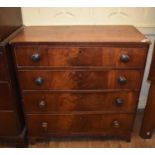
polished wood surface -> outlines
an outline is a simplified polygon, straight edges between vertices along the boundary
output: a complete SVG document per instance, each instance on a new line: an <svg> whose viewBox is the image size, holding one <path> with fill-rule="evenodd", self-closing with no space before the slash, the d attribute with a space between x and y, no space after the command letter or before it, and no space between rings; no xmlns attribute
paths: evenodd
<svg viewBox="0 0 155 155"><path fill-rule="evenodd" d="M61 70L54 71L42 70L31 70L27 71L26 70L22 71L18 72L19 77L19 81L21 88L21 89L26 90L74 90L94 90L115 89L128 89L139 90L141 82L142 72L138 70L103 70L99 71L95 70L91 71L87 70L80 70L76 71L76 70L71 71ZM119 80L120 77L124 77L127 81L124 83L120 83ZM40 78L44 81L40 84L38 84L36 80L39 78Z"/></svg>
<svg viewBox="0 0 155 155"><path fill-rule="evenodd" d="M155 45L154 43L154 48L152 60L150 71L150 73L148 79L150 80L150 84L151 84L148 96L147 102L144 113L142 124L140 132L141 137L146 138L151 138L152 136L152 134L155 128L155 119L154 121L155 113L155 76L154 78L155 72Z"/></svg>
<svg viewBox="0 0 155 155"><path fill-rule="evenodd" d="M25 27L12 41L11 39L11 43L23 43L34 42L32 43L41 42L53 42L57 43L62 42L77 42L75 43L84 42L110 42L121 43L119 42L130 43L136 43L147 44L149 43L145 36L138 31L135 27L131 26L120 26L114 25L116 26L109 25L105 25L107 26L33 26Z"/></svg>
<svg viewBox="0 0 155 155"><path fill-rule="evenodd" d="M129 134L131 129L131 125L133 120L133 115L131 114L80 114L68 114L56 115L58 114L52 115L38 115L34 114L36 115L28 115L27 118L28 120L29 136L36 136L56 135L60 136L67 135L89 135L93 134L100 135L124 135L124 136Z"/></svg>
<svg viewBox="0 0 155 155"><path fill-rule="evenodd" d="M138 94L139 93L130 91L122 92L118 91L112 92L87 92L89 91L81 92L50 92L44 91L46 92L38 91L35 91L31 92L25 92L23 95L23 101L26 113L55 113L60 112L60 113L64 112L91 111L98 111L124 113L133 113L136 107L136 103L138 100Z"/></svg>
<svg viewBox="0 0 155 155"><path fill-rule="evenodd" d="M91 48L87 47L83 48L55 48L51 46L18 46L13 50L15 50L15 54L17 66L22 68L31 67L37 67L39 68L44 67L51 68L51 67L55 68L82 67L100 67L105 68L109 67L118 68L143 68L145 64L145 60L147 53L147 48L142 48L110 47L104 47L100 48L96 47ZM128 56L129 61L125 62L121 60L123 56Z"/></svg>
<svg viewBox="0 0 155 155"><path fill-rule="evenodd" d="M35 142L37 143L29 144L28 147L33 148L154 148L155 146L155 134L152 135L152 139L142 139L139 135L139 129L140 127L143 114L143 111L137 113L136 117L132 134L132 139L130 143L128 143L125 141L114 138L112 139L108 137L100 137L94 138L89 136L87 137L80 137L68 138L70 137L62 138L52 138L49 140L44 141L42 140ZM0 146L2 148L9 147L13 147L12 145L1 143Z"/></svg>
<svg viewBox="0 0 155 155"><path fill-rule="evenodd" d="M44 141L38 141L37 143L28 145L31 148L154 148L155 146L155 133L152 137L152 139L143 139L138 135L142 117L143 113L144 112L138 112L137 116L135 120L134 126L132 134L132 139L130 143L126 143L126 142L121 140L108 138L100 138L102 137L96 138L89 137L85 138L66 138L60 139L52 138L50 139L52 140L43 142ZM1 146L4 147L8 147L5 145Z"/></svg>
<svg viewBox="0 0 155 155"><path fill-rule="evenodd" d="M136 111L143 75L149 45L149 41L139 32L134 27L126 26L54 26L52 27L25 27L10 43L13 50L14 60L16 65L18 80L22 97L23 105L25 113L26 122L28 126L28 137L30 142L39 139L43 136L44 140L49 139L54 135L59 137L64 136L96 136L118 136L128 141L130 141L134 118ZM118 93L125 103L124 105L121 98L117 99L117 104L123 105L117 108L115 101ZM116 130L112 128L115 126Z"/></svg>

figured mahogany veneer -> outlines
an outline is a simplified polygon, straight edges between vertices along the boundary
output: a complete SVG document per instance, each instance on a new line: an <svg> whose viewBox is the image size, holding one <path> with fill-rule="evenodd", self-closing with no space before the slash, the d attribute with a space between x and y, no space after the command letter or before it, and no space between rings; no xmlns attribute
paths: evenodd
<svg viewBox="0 0 155 155"><path fill-rule="evenodd" d="M48 68L53 67L57 68L60 67L64 68L69 67L101 67L108 68L106 67L121 68L129 68L127 67L134 68L143 68L145 64L145 60L147 53L147 49L142 47L138 48L134 48L106 47L102 47L100 48L96 47L88 48L90 47L84 48L55 48L51 46L17 46L15 49L15 55L18 68L19 67L25 68L26 67L46 67ZM121 60L124 55L127 55L129 58L128 62L123 62L125 61ZM35 61L35 57L36 55L36 59Z"/></svg>
<svg viewBox="0 0 155 155"><path fill-rule="evenodd" d="M48 138L56 136L66 136L77 135L84 136L88 135L109 136L116 136L123 137L127 140L130 140L132 128L138 100L149 44L148 39L132 26L53 26L51 27L26 27L11 41L17 72L18 80L22 96L23 106L25 110L25 115L28 128L28 134L29 140L40 138Z"/></svg>
<svg viewBox="0 0 155 155"><path fill-rule="evenodd" d="M131 127L133 119L133 115L131 114L123 114L125 115L117 114L70 114L54 115L49 114L51 115L28 115L27 117L28 121L29 135L31 136L35 136L60 135L58 136L67 135L73 135L77 134L80 135L86 134L84 135L96 135L123 135L125 136L126 134L131 132Z"/></svg>
<svg viewBox="0 0 155 155"><path fill-rule="evenodd" d="M65 92L67 91L61 92L51 92L47 91L43 92L37 91L39 92L33 91L31 92L25 92L23 96L23 101L26 112L27 113L55 113L59 112L61 113L65 112L80 111L98 111L103 112L101 111L108 112L116 112L121 113L119 112L126 113L126 112L130 113L134 112L134 111L136 107L136 103L138 99L138 93L136 92L129 91L123 92L117 91L119 92L102 92L104 91L98 92L87 92L89 91L83 92Z"/></svg>
<svg viewBox="0 0 155 155"><path fill-rule="evenodd" d="M66 70L60 70L56 71L52 70L51 71L45 70L23 70L25 71L20 71L18 72L19 78L19 82L22 90L94 90L115 89L128 89L139 90L141 82L142 76L142 72L138 70L105 70L101 71L95 70L91 71L87 70L77 70L79 71L74 70L70 71ZM124 83L120 81L120 77L124 77L126 80ZM40 79L41 80L40 84L36 81Z"/></svg>

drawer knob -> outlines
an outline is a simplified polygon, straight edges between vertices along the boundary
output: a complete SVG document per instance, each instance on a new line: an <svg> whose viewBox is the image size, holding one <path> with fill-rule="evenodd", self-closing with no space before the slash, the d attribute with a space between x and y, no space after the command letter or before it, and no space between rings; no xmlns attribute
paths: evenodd
<svg viewBox="0 0 155 155"><path fill-rule="evenodd" d="M44 109L46 106L46 102L43 100L41 100L38 105L40 109Z"/></svg>
<svg viewBox="0 0 155 155"><path fill-rule="evenodd" d="M127 79L123 76L120 76L118 79L118 83L122 85L127 83Z"/></svg>
<svg viewBox="0 0 155 155"><path fill-rule="evenodd" d="M116 120L112 122L113 127L115 128L119 128L120 126L120 125L119 121Z"/></svg>
<svg viewBox="0 0 155 155"><path fill-rule="evenodd" d="M124 101L120 98L116 98L115 100L115 104L118 106L122 106L124 103Z"/></svg>
<svg viewBox="0 0 155 155"><path fill-rule="evenodd" d="M126 54L122 54L120 57L121 62L125 63L129 62L129 56Z"/></svg>
<svg viewBox="0 0 155 155"><path fill-rule="evenodd" d="M35 83L39 86L43 84L44 81L43 78L39 77L35 79Z"/></svg>
<svg viewBox="0 0 155 155"><path fill-rule="evenodd" d="M47 131L48 127L48 123L46 122L42 122L41 126L44 131Z"/></svg>
<svg viewBox="0 0 155 155"><path fill-rule="evenodd" d="M40 60L40 56L37 52L36 54L33 54L31 58L33 62L38 62Z"/></svg>

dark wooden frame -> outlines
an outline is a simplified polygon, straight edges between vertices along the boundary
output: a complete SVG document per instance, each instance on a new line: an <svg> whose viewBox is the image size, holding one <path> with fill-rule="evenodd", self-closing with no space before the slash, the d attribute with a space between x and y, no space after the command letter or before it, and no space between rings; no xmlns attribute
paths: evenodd
<svg viewBox="0 0 155 155"><path fill-rule="evenodd" d="M140 136L143 138L148 139L152 137L152 134L155 128L155 119L154 121L155 113L155 102L154 104L155 100L155 75L154 77L155 73L155 45L154 43L154 47L152 60L149 74L148 81L150 82L150 86L147 102L144 112L143 119L140 132Z"/></svg>
<svg viewBox="0 0 155 155"><path fill-rule="evenodd" d="M6 58L5 70L7 74L7 81L4 82L7 82L9 84L10 88L11 97L12 103L11 102L12 106L11 112L14 113L15 117L14 123L18 124L17 125L17 133L11 136L10 135L6 136L0 135L0 143L4 144L11 147L26 147L27 145L26 132L25 121L23 115L23 111L21 105L21 99L19 93L18 83L15 75L15 71L13 59L11 51L11 48L9 44L9 41L20 32L23 27L20 27L0 43L0 49L5 56ZM7 97L7 94L6 95Z"/></svg>

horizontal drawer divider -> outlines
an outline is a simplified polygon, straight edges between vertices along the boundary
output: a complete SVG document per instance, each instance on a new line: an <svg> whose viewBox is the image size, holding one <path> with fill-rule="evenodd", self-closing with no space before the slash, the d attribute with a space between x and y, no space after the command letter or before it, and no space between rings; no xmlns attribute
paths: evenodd
<svg viewBox="0 0 155 155"><path fill-rule="evenodd" d="M41 69L48 70L55 70L53 71L61 70L65 70L63 71L68 70L74 70L78 69L83 70L94 70L92 71L97 70L127 70L125 69L132 70L144 70L144 66L140 67L98 67L100 66L96 67L91 66L87 67L83 66L77 67L71 66L61 67L57 66L59 67L52 67L48 66L50 67L40 66L17 66L16 68L21 71L24 70L36 70L34 69L39 70L43 70Z"/></svg>
<svg viewBox="0 0 155 155"><path fill-rule="evenodd" d="M111 42L59 42L61 41L57 42L45 42L47 41L39 42L28 42L28 40L25 44L25 42L12 42L11 44L15 47L22 46L20 47L35 46L43 46L41 45L52 46L54 49L54 47L58 48L62 48L75 47L81 48L82 47L96 47L94 48L99 47L112 47L110 46L121 47L127 48L131 47L133 48L136 47L134 48L148 47L150 43L148 42L149 43L143 42L113 42L115 41Z"/></svg>
<svg viewBox="0 0 155 155"><path fill-rule="evenodd" d="M121 91L125 92L134 91L132 92L137 92L140 90L138 89L122 89L124 90L120 89L108 89L110 90L106 89L104 90L22 90L23 93L30 92L41 92L39 93L46 92L44 93L48 92L52 92L50 93L55 92L61 93L64 92L75 92L90 93L94 93L99 92L97 93L110 92L123 92Z"/></svg>
<svg viewBox="0 0 155 155"><path fill-rule="evenodd" d="M135 110L134 112L107 112L103 111L105 112L101 111L75 111L71 112L60 112L62 113L58 112L60 113L57 112L53 113L55 112L51 113L26 113L26 115L75 115L88 114L88 115L91 114L99 114L103 115L106 114L104 115L109 114L113 114L111 115L115 114L113 115L118 114L129 114L134 115L135 114Z"/></svg>
<svg viewBox="0 0 155 155"><path fill-rule="evenodd" d="M18 68L17 67L18 71L22 72L23 71L52 71L50 72L55 71L62 71L60 72L67 71L97 71L95 72L100 71L104 71L119 70L131 70L142 71L145 69L143 68L106 68L108 67L104 68L98 68L100 67L94 68L89 68L91 67L87 68L64 68L66 69L62 68L46 68L45 70L45 67L40 67L40 70L39 67L34 67L34 69L30 67L27 68L29 69L22 69L24 67L21 67L21 69Z"/></svg>

